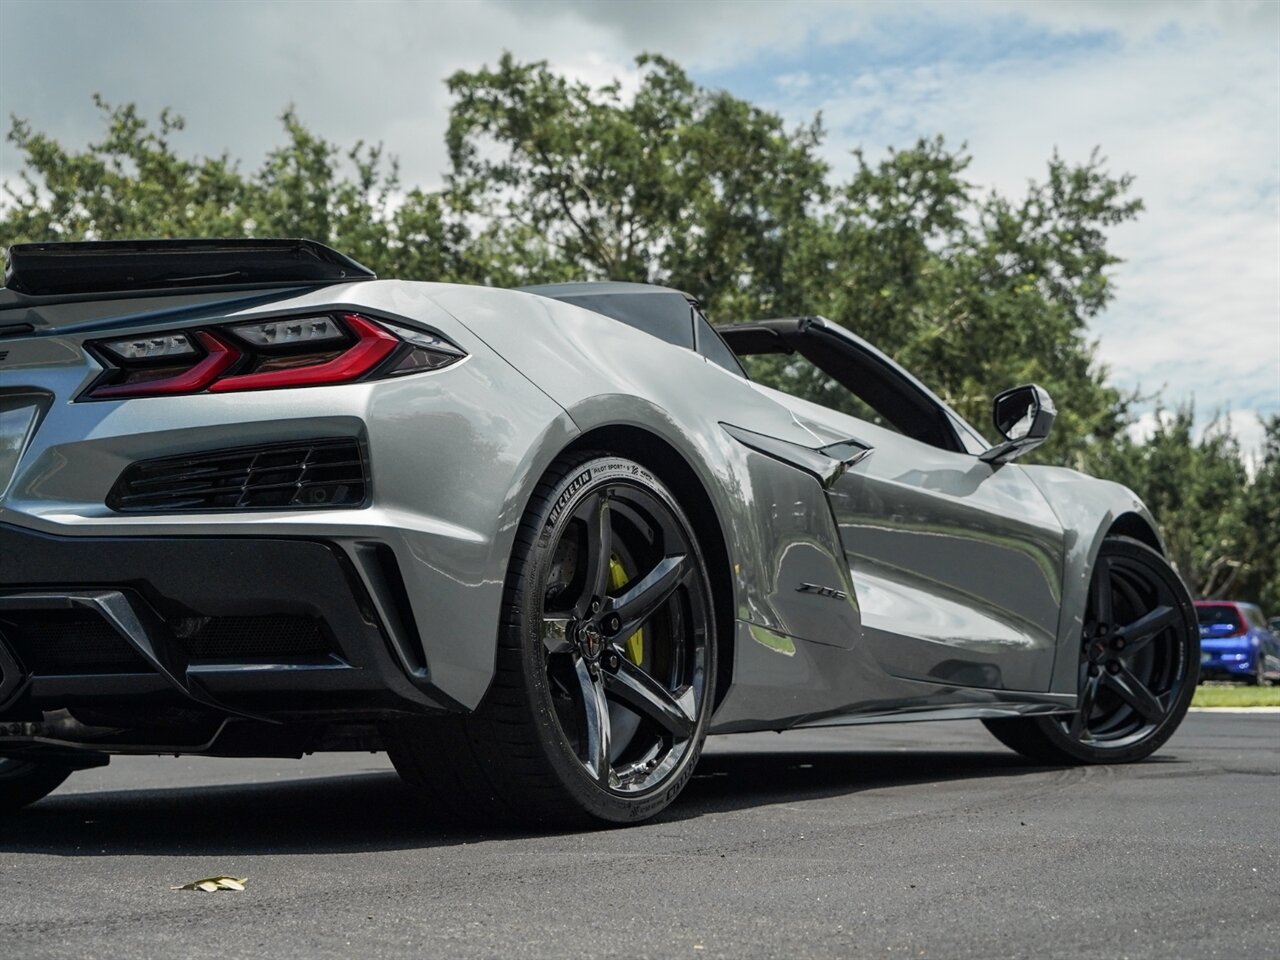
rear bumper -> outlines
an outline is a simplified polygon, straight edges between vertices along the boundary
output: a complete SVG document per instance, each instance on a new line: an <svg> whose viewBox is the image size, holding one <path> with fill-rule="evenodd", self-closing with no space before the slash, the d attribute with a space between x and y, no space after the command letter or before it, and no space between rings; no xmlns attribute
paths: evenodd
<svg viewBox="0 0 1280 960"><path fill-rule="evenodd" d="M268 721L375 719L390 714L456 708L430 681L392 551L369 542L349 551L335 543L312 539L228 537L62 537L0 523L0 753L11 738L33 735L31 724L62 710L86 714L156 716L168 710L211 719L244 718Z"/></svg>
<svg viewBox="0 0 1280 960"><path fill-rule="evenodd" d="M1262 655L1260 650L1256 648L1249 649L1231 648L1215 651L1202 649L1201 675L1205 677L1249 677L1254 675L1257 669L1258 658Z"/></svg>

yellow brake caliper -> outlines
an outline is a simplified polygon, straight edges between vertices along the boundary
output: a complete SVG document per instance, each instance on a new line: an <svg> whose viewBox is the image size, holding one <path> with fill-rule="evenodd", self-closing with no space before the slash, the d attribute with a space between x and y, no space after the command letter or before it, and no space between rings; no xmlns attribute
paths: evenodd
<svg viewBox="0 0 1280 960"><path fill-rule="evenodd" d="M643 630L639 630L630 636L625 643L625 651L629 660L638 666L643 660ZM617 555L610 557L610 589L616 590L626 585L629 579L628 575Z"/></svg>

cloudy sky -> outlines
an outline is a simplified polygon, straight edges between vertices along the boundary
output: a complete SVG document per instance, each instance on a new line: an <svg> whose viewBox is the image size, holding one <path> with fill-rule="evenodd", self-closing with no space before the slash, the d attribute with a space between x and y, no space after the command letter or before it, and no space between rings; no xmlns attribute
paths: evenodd
<svg viewBox="0 0 1280 960"><path fill-rule="evenodd" d="M790 0L587 3L579 0L481 0L453 3L410 0L236 0L162 3L139 0L0 0L0 107L71 144L83 144L100 133L90 94L136 103L150 114L171 105L189 119L180 145L193 153L233 152L251 166L280 138L277 116L291 102L311 128L338 142L381 141L400 158L407 183L438 184L444 168L443 132L449 100L442 80L455 70L494 62L504 49L591 82L634 78L633 57L642 50L668 54L706 85L726 88L802 122L820 110L830 133L825 154L837 172L849 168L848 150L859 145L872 157L936 132L970 145L975 182L1017 194L1054 150L1077 162L1099 146L1114 172L1132 172L1147 212L1116 232L1118 298L1094 330L1116 383L1178 400L1193 395L1201 415L1229 409L1235 430L1250 447L1258 441L1256 414L1280 412L1280 4L1270 0L1041 3L997 0L903 3L849 3ZM0 155L0 179L11 178L21 162L8 144Z"/></svg>

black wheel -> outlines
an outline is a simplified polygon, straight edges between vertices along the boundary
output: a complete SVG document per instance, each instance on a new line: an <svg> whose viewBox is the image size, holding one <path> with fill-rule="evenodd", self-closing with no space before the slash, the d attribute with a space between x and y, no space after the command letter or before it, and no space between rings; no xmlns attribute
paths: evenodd
<svg viewBox="0 0 1280 960"><path fill-rule="evenodd" d="M9 758L0 758L0 813L14 811L41 799L62 784L72 771L63 766L35 761L28 761Z"/></svg>
<svg viewBox="0 0 1280 960"><path fill-rule="evenodd" d="M1187 589L1160 555L1142 543L1120 536L1105 539L1092 578L1079 655L1079 699L1076 713L1029 718L989 720L983 723L1002 743L1040 763L1110 763L1138 761L1150 755L1170 737L1185 716L1199 675L1199 625Z"/></svg>
<svg viewBox="0 0 1280 960"><path fill-rule="evenodd" d="M700 752L711 710L716 661L714 616L710 584L693 528L669 490L644 466L618 456L580 455L557 462L535 492L518 532L506 582L495 680L482 705L470 716L395 724L384 731L389 754L404 778L465 819L520 821L548 824L641 821L663 810L688 782Z"/></svg>

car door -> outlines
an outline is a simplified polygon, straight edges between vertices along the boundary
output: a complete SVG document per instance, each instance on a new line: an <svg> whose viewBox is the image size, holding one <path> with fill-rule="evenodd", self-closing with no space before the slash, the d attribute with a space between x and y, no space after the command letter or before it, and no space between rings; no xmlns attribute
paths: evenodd
<svg viewBox="0 0 1280 960"><path fill-rule="evenodd" d="M983 444L954 414L899 366L858 338L818 317L720 330L740 357L772 352L803 358L856 397L859 416L791 396L784 400L821 443L849 441L864 449L829 491L860 607L865 644L877 662L891 675L959 686L1044 692L1049 687L1062 594L1063 530L1040 491L1014 463L992 467L977 458Z"/></svg>

